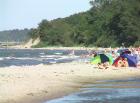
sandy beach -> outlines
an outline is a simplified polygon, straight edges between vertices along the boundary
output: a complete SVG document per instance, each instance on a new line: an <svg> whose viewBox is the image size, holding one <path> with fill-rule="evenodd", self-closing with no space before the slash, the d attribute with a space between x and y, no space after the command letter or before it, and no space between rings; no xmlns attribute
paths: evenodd
<svg viewBox="0 0 140 103"><path fill-rule="evenodd" d="M96 80L113 79L119 79L135 77L140 77L140 68L136 69L137 68L123 68L117 69L110 67L109 69L105 70L101 70L94 67L93 65L85 63L80 63L75 62L71 63L64 63L60 64L46 65L28 66L14 66L2 68L0 68L0 103L43 103L43 102L48 100L66 95L72 92L78 91L80 88L86 84L94 83Z"/></svg>

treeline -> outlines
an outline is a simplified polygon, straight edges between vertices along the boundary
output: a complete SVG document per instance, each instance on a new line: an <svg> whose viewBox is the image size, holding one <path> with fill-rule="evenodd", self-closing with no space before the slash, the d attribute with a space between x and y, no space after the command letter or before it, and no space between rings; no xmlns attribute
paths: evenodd
<svg viewBox="0 0 140 103"><path fill-rule="evenodd" d="M3 42L8 42L6 41L11 42L26 42L28 39L29 41L30 35L28 34L30 30L28 29L21 30L15 29L16 30L12 30L0 31L0 41Z"/></svg>
<svg viewBox="0 0 140 103"><path fill-rule="evenodd" d="M65 18L60 18L50 21L46 20L42 20L42 21L36 29L31 29L30 33L29 34L34 38L40 37L41 41L38 45L37 47L52 46L90 46L107 47L111 46L112 47L120 46L123 44L128 47L129 46L139 46L140 44L140 0L96 0L89 2L92 6L92 8L86 12L78 13L80 14L75 14Z"/></svg>

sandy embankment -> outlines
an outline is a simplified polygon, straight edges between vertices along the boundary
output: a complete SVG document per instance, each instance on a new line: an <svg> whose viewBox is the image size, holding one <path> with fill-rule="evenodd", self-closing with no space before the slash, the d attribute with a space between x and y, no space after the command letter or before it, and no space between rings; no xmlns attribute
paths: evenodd
<svg viewBox="0 0 140 103"><path fill-rule="evenodd" d="M40 41L40 38L32 39L32 38L26 43L24 43L20 45L11 46L8 48L18 49L16 48L21 49L25 49L25 48L29 49L33 46L37 45Z"/></svg>
<svg viewBox="0 0 140 103"><path fill-rule="evenodd" d="M136 69L132 68L133 69L127 69L113 70L110 68L106 70L101 70L94 68L93 69L93 65L81 63L66 63L64 64L44 65L33 66L15 67L0 68L0 103L42 103L47 100L65 95L69 93L73 92L77 90L84 84L90 83L94 83L95 80L109 79L113 79L129 77L134 77L139 76L140 78L140 69Z"/></svg>
<svg viewBox="0 0 140 103"><path fill-rule="evenodd" d="M88 47L57 47L59 46L53 47L46 47L42 48L44 47L38 48L32 48L32 46L34 46L40 43L41 39L40 41L40 38L33 39L31 38L28 42L21 45L11 46L8 48L17 49L49 49L52 50L57 49L61 50L59 49L66 50L83 50L96 49L96 50L99 49L104 49L102 48Z"/></svg>

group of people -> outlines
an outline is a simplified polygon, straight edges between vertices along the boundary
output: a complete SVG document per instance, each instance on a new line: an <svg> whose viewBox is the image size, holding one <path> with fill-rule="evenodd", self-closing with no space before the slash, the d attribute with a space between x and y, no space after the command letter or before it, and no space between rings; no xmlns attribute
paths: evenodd
<svg viewBox="0 0 140 103"><path fill-rule="evenodd" d="M114 59L112 60L116 60L118 57L117 63L111 64L110 65L109 61L99 62L97 65L99 69L106 69L110 67L108 66L123 67L128 67L129 66L127 58L121 58L123 57L118 58L119 56L124 54L128 54L132 56L135 56L136 57L137 65L138 66L140 66L140 47L138 48L127 48L129 49L123 48L116 48L102 49L102 53L104 54L108 54L112 56L111 57ZM90 52L89 56L92 58L97 57L95 56L99 55L97 52L93 51L91 52Z"/></svg>

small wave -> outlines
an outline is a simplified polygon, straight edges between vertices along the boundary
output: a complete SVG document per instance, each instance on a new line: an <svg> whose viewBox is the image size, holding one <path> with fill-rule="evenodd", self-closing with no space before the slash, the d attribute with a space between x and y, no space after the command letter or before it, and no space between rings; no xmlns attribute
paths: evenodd
<svg viewBox="0 0 140 103"><path fill-rule="evenodd" d="M6 57L0 60L2 60L6 59L7 60L35 60L42 61L44 59L40 58L36 58L26 57Z"/></svg>
<svg viewBox="0 0 140 103"><path fill-rule="evenodd" d="M58 58L54 58L54 60L57 60L55 61L59 60L72 59L74 59L78 57L78 56L71 57L67 56L62 56Z"/></svg>
<svg viewBox="0 0 140 103"><path fill-rule="evenodd" d="M58 62L55 61L49 61L49 63L54 64Z"/></svg>
<svg viewBox="0 0 140 103"><path fill-rule="evenodd" d="M2 59L15 59L15 57L5 57Z"/></svg>
<svg viewBox="0 0 140 103"><path fill-rule="evenodd" d="M45 58L55 58L59 56L55 55L40 55L40 57Z"/></svg>
<svg viewBox="0 0 140 103"><path fill-rule="evenodd" d="M45 58L47 58L49 56L41 55L40 56L40 57Z"/></svg>
<svg viewBox="0 0 140 103"><path fill-rule="evenodd" d="M12 65L10 66L8 67L13 69L14 68L16 68L20 66Z"/></svg>
<svg viewBox="0 0 140 103"><path fill-rule="evenodd" d="M4 60L4 58L0 58L0 60Z"/></svg>
<svg viewBox="0 0 140 103"><path fill-rule="evenodd" d="M53 54L60 55L64 53L57 52Z"/></svg>
<svg viewBox="0 0 140 103"><path fill-rule="evenodd" d="M38 54L44 55L46 53L43 52L41 53Z"/></svg>

